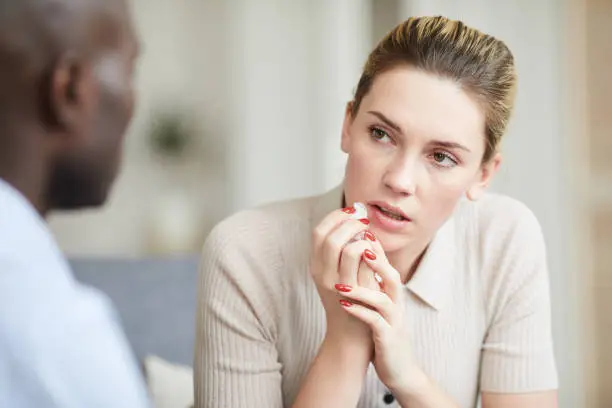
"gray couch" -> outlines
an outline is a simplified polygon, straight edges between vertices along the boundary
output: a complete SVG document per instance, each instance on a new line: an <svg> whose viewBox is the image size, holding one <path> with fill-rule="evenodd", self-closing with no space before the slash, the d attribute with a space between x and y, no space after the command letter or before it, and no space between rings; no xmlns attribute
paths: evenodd
<svg viewBox="0 0 612 408"><path fill-rule="evenodd" d="M131 260L115 259L70 259L76 279L83 283L97 288L104 292L111 298L119 315L125 332L133 350L141 364L146 355L156 355L170 362L192 366L195 326L197 268L198 260L196 256L191 258Z"/></svg>

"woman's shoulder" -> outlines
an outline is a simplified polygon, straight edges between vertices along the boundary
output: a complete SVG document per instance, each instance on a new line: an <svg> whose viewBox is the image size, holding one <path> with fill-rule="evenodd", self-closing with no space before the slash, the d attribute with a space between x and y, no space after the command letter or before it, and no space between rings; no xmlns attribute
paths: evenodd
<svg viewBox="0 0 612 408"><path fill-rule="evenodd" d="M504 298L503 293L513 293L536 276L543 277L547 274L545 242L540 224L532 210L521 201L501 194L489 193L476 202L463 202L458 217L464 219L464 232L459 239L467 243L472 254L476 253L476 264L487 294L487 298L500 300Z"/></svg>
<svg viewBox="0 0 612 408"><path fill-rule="evenodd" d="M262 238L274 236L279 233L298 229L307 228L310 219L309 215L314 197L305 197L294 199L277 201L246 209L241 210L225 218L214 227L212 234L231 237L237 235L248 237L256 236Z"/></svg>
<svg viewBox="0 0 612 408"><path fill-rule="evenodd" d="M203 246L200 259L199 276L200 299L203 311L216 320L220 314L224 318L232 314L233 322L242 322L245 327L256 328L259 335L263 332L267 340L276 338L278 324L286 297L286 282L292 274L286 273L295 270L303 258L298 258L295 254L308 253L307 240L304 236L309 237L307 225L309 221L308 213L312 205L310 197L276 202L236 212L218 223L209 234Z"/></svg>
<svg viewBox="0 0 612 408"><path fill-rule="evenodd" d="M494 326L498 337L510 341L516 340L516 334L512 334L517 328L538 325L545 327L549 324L550 312L549 276L546 247L542 229L534 213L528 206L516 199L499 194L488 194L480 200L469 204L474 226L470 242L472 248L471 255L477 254L468 264L473 266L471 277L476 277L485 310L488 331Z"/></svg>
<svg viewBox="0 0 612 408"><path fill-rule="evenodd" d="M457 217L463 219L465 224L470 226L477 235L490 241L498 241L502 242L512 238L519 238L523 239L536 238L541 234L541 228L538 220L534 213L526 204L519 200L503 194L495 193L487 193L480 199L476 201L465 201L461 203Z"/></svg>
<svg viewBox="0 0 612 408"><path fill-rule="evenodd" d="M296 249L304 249L309 242L311 225L311 213L317 197L313 196L273 202L239 211L225 218L214 227L206 239L204 246L204 257L213 255L220 256L247 257L255 260L259 257L266 257L269 263L276 259L287 258L289 252Z"/></svg>

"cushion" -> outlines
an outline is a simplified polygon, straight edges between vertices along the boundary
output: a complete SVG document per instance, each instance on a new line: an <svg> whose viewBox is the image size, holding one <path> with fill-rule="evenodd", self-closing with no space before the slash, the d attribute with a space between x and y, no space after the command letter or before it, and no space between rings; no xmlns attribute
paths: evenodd
<svg viewBox="0 0 612 408"><path fill-rule="evenodd" d="M193 369L189 366L171 363L155 355L149 355L144 360L145 373L150 394L155 408L191 408L194 404Z"/></svg>

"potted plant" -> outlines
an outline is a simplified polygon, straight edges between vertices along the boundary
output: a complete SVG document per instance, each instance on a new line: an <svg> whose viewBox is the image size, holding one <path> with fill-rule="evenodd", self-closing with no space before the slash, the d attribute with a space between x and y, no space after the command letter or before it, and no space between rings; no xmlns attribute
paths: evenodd
<svg viewBox="0 0 612 408"><path fill-rule="evenodd" d="M165 185L151 204L151 211L147 239L150 252L160 255L174 255L192 252L198 249L198 240L200 233L198 213L186 182L189 176L190 162L194 159L193 154L196 137L196 133L191 126L186 113L173 110L164 110L153 117L150 130L148 135L149 145L153 153L154 159L158 161L162 169Z"/></svg>

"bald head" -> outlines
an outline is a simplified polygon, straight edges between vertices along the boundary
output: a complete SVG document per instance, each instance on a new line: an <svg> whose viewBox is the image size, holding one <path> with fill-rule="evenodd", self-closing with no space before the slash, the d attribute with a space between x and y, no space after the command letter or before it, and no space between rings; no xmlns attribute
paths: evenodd
<svg viewBox="0 0 612 408"><path fill-rule="evenodd" d="M123 31L132 27L125 22L128 17L125 0L0 0L0 73L0 86L3 91L6 86L13 88L30 84L52 68L64 52L84 58L91 58L106 47L117 46L123 37L131 34ZM4 106L0 102L0 111Z"/></svg>
<svg viewBox="0 0 612 408"><path fill-rule="evenodd" d="M117 169L121 140L132 114L132 70L137 47L136 40L125 0L0 0L0 177L12 183L28 196L42 212L52 209L73 208L101 204L105 199ZM19 164L25 161L30 161L28 169Z"/></svg>

